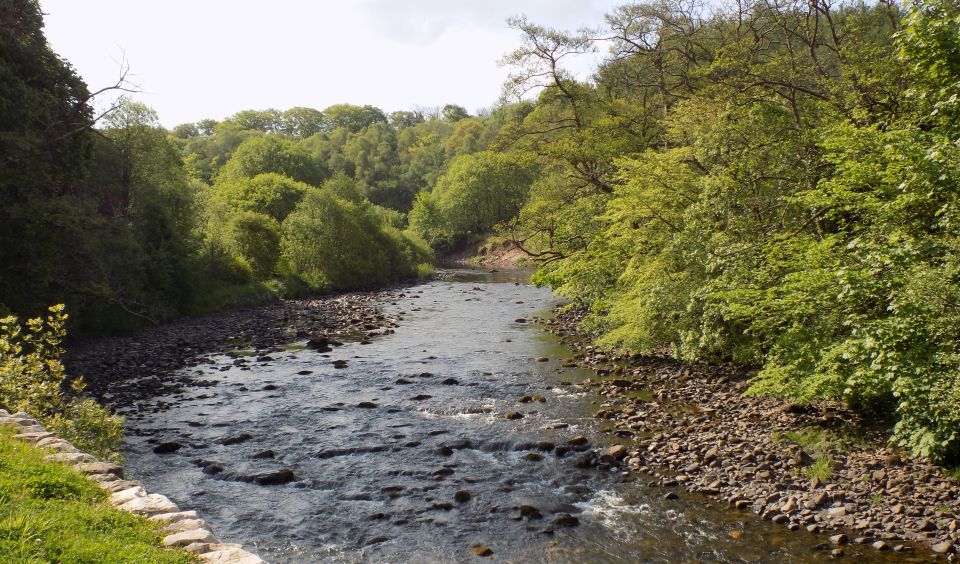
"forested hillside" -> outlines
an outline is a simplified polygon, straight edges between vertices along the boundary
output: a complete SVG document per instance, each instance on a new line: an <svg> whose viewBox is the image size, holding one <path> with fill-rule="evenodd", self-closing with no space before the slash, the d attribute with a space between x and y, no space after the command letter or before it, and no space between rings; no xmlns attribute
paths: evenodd
<svg viewBox="0 0 960 564"><path fill-rule="evenodd" d="M742 2L737 9L697 10L692 2L627 4L608 16L606 28L578 34L560 33L521 19L512 23L524 36L523 46L508 58L519 69L509 89L544 86L533 113L500 141L505 148L537 156L540 172L520 213L504 228L542 263L537 279L592 309L588 324L603 345L645 354L665 352L685 360L732 361L761 368L748 393L780 395L800 402L837 398L878 417L895 417L895 439L919 456L956 458L960 444L960 355L958 327L958 182L960 178L960 5L953 0L913 2L904 10L894 3ZM577 82L562 70L564 57L607 45L611 52L590 83Z"/></svg>
<svg viewBox="0 0 960 564"><path fill-rule="evenodd" d="M742 2L723 8L674 1L625 4L608 15L604 27L570 33L546 28L522 17L511 20L521 46L503 60L514 71L500 104L475 116L459 106L388 113L370 106L252 110L165 130L152 110L131 98L96 122L86 84L46 45L37 3L18 0L0 7L0 199L0 310L31 315L54 303L66 303L81 333L125 331L183 316L283 296L380 286L428 273L432 258L486 234L514 241L539 268L536 279L591 311L585 326L605 348L757 367L750 394L774 394L796 401L841 400L877 418L895 420L894 438L917 455L950 461L960 456L960 7L956 0L915 1L904 7L892 2ZM592 77L578 80L564 63L593 50L607 53Z"/></svg>

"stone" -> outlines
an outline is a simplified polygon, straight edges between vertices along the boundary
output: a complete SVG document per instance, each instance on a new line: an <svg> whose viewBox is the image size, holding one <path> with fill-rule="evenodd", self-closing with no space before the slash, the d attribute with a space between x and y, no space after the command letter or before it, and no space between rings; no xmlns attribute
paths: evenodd
<svg viewBox="0 0 960 564"><path fill-rule="evenodd" d="M77 448L69 442L63 439L56 437L49 437L40 440L36 443L38 447L49 449L59 453L76 453L80 451Z"/></svg>
<svg viewBox="0 0 960 564"><path fill-rule="evenodd" d="M541 512L537 507L530 505L520 505L518 508L521 517L525 517L531 519L541 519L543 516Z"/></svg>
<svg viewBox="0 0 960 564"><path fill-rule="evenodd" d="M506 413L505 418L509 420L516 420L524 418L523 414L515 411L511 411L511 412Z"/></svg>
<svg viewBox="0 0 960 564"><path fill-rule="evenodd" d="M53 433L45 432L34 432L30 433L20 433L13 436L14 439L29 443L34 444L41 440L54 437Z"/></svg>
<svg viewBox="0 0 960 564"><path fill-rule="evenodd" d="M109 476L114 479L111 481L101 480L98 485L103 489L111 493L116 493L137 486L143 487L142 483L135 481L121 480L112 474L96 475L98 476Z"/></svg>
<svg viewBox="0 0 960 564"><path fill-rule="evenodd" d="M836 544L846 544L850 541L846 534L837 534L839 535L834 535L830 537L831 543Z"/></svg>
<svg viewBox="0 0 960 564"><path fill-rule="evenodd" d="M118 507L125 511L146 516L163 513L170 513L179 511L179 508L165 496L158 494L150 494L142 497L136 497Z"/></svg>
<svg viewBox="0 0 960 564"><path fill-rule="evenodd" d="M97 462L96 458L86 453L71 453L66 452L62 453L57 453L44 456L43 460L49 462L61 462L70 464L93 463Z"/></svg>
<svg viewBox="0 0 960 564"><path fill-rule="evenodd" d="M253 477L254 482L260 485L280 485L288 483L295 480L295 474L291 469L284 468L277 470L259 474Z"/></svg>
<svg viewBox="0 0 960 564"><path fill-rule="evenodd" d="M488 557L492 555L493 551L488 547L481 545L476 545L471 548L471 553L477 556L482 557Z"/></svg>
<svg viewBox="0 0 960 564"><path fill-rule="evenodd" d="M246 433L242 433L239 435L224 438L219 440L218 442L223 445L227 446L242 443L254 438L252 434Z"/></svg>
<svg viewBox="0 0 960 564"><path fill-rule="evenodd" d="M162 543L164 547L183 547L195 543L217 543L219 539L214 534L207 530L203 529L194 529L177 533L164 537Z"/></svg>
<svg viewBox="0 0 960 564"><path fill-rule="evenodd" d="M368 401L363 401L365 402L360 402L355 406L358 408L367 409L371 409L379 407L376 403Z"/></svg>
<svg viewBox="0 0 960 564"><path fill-rule="evenodd" d="M148 517L150 521L168 522L172 523L180 520L193 519L197 519L198 515L196 511L192 511L171 512L169 513L155 514Z"/></svg>
<svg viewBox="0 0 960 564"><path fill-rule="evenodd" d="M846 515L846 508L841 506L842 507L833 507L828 509L827 514L831 517L842 517Z"/></svg>
<svg viewBox="0 0 960 564"><path fill-rule="evenodd" d="M572 438L568 440L566 444L570 446L585 446L589 444L589 439L583 435L579 435Z"/></svg>
<svg viewBox="0 0 960 564"><path fill-rule="evenodd" d="M169 442L164 442L159 444L153 448L153 452L157 454L170 454L175 453L184 446L178 442L173 441Z"/></svg>
<svg viewBox="0 0 960 564"><path fill-rule="evenodd" d="M610 461L618 461L625 457L627 453L626 447L618 444L605 449L601 451L600 458L601 460Z"/></svg>
<svg viewBox="0 0 960 564"><path fill-rule="evenodd" d="M560 513L550 522L550 526L554 528L563 527L575 527L580 525L579 519L568 513Z"/></svg>
<svg viewBox="0 0 960 564"><path fill-rule="evenodd" d="M876 549L882 551L888 550L890 548L889 546L886 542L882 541L877 541L871 544L871 546Z"/></svg>
<svg viewBox="0 0 960 564"><path fill-rule="evenodd" d="M932 546L931 548L935 553L942 554L946 554L952 551L953 547L952 543L948 541L944 541L946 542L939 543Z"/></svg>
<svg viewBox="0 0 960 564"><path fill-rule="evenodd" d="M204 562L208 562L216 564L263 564L264 561L257 556L238 547L230 547L219 549L218 548L226 545L214 544L210 546L210 551L198 555L199 559Z"/></svg>
<svg viewBox="0 0 960 564"><path fill-rule="evenodd" d="M460 490L454 493L454 500L459 503L464 503L468 502L471 498L471 494L467 491L463 490Z"/></svg>
<svg viewBox="0 0 960 564"><path fill-rule="evenodd" d="M118 506L128 502L138 497L145 497L147 494L144 488L140 486L134 486L127 489L122 490L112 494L109 499L110 503L115 506Z"/></svg>
<svg viewBox="0 0 960 564"><path fill-rule="evenodd" d="M197 529L202 529L213 532L210 527L203 519L183 519L178 521L172 522L164 526L162 530L167 533L172 534Z"/></svg>
<svg viewBox="0 0 960 564"><path fill-rule="evenodd" d="M124 472L121 466L114 464L102 462L85 462L74 465L74 468L78 471L84 474L112 474L122 479L124 476Z"/></svg>

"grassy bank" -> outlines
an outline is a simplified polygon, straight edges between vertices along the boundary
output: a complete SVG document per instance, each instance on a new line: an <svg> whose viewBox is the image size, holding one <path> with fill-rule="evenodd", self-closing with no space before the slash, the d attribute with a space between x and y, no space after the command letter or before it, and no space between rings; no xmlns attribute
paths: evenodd
<svg viewBox="0 0 960 564"><path fill-rule="evenodd" d="M13 429L0 428L0 561L10 563L33 562L90 563L175 563L192 562L192 556L184 551L160 548L160 535L155 524L144 519L112 508L106 501L106 493L86 478L65 466L42 461L45 452L12 439Z"/></svg>

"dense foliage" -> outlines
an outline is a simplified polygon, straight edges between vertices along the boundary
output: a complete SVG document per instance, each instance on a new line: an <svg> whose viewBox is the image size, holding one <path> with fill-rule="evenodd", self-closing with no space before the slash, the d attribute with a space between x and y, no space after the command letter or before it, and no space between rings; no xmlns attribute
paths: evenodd
<svg viewBox="0 0 960 564"><path fill-rule="evenodd" d="M508 231L543 262L537 279L591 307L589 326L605 345L642 353L666 352L683 359L729 360L761 367L749 393L779 395L798 401L839 398L864 411L896 418L895 439L918 455L943 459L960 456L960 363L957 188L960 184L960 4L950 0L914 1L905 12L892 3L838 5L824 2L741 3L739 9L705 11L685 2L641 3L617 8L600 34L614 45L591 83L576 82L558 64L564 56L588 51L595 44L593 33L565 34L518 19L514 24L524 35L524 46L509 57L518 71L509 87L543 87L536 108L516 131L511 145L540 155L542 173L532 186L530 197Z"/></svg>
<svg viewBox="0 0 960 564"><path fill-rule="evenodd" d="M86 87L44 42L37 3L19 0L2 7L0 70L9 77L0 88L0 293L0 306L24 315L51 303L68 303L81 332L130 329L142 324L297 292L374 287L426 272L432 250L445 252L490 233L510 239L539 263L538 280L591 309L586 325L604 346L643 354L667 353L686 360L731 361L758 368L750 393L773 394L797 401L838 400L895 423L894 439L917 455L941 459L960 458L960 201L960 4L955 0L917 0L910 2L745 1L726 8L679 0L637 2L613 9L601 29L565 33L519 18L510 20L522 41L503 61L515 70L503 91L508 102L474 116L459 106L387 113L371 106L253 110L164 130L151 110L130 100L94 128ZM578 81L564 64L601 48L610 50L592 77Z"/></svg>
<svg viewBox="0 0 960 564"><path fill-rule="evenodd" d="M60 360L67 316L63 311L63 306L51 307L47 319L37 318L28 320L24 328L13 316L0 319L0 407L12 413L24 411L35 417L50 431L74 443L78 448L105 458L111 457L119 448L122 437L122 419L111 415L92 400L74 397L84 389L83 379L77 378L70 381L70 395L65 390L65 372Z"/></svg>

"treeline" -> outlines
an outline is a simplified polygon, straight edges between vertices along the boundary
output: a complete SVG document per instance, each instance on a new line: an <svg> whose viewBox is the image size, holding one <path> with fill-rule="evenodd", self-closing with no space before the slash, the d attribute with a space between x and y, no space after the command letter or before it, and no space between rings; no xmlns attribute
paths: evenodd
<svg viewBox="0 0 960 564"><path fill-rule="evenodd" d="M591 308L588 325L603 345L641 353L667 353L685 360L731 361L760 368L749 393L778 395L802 402L838 398L873 416L895 419L894 439L917 455L956 461L960 452L960 103L960 5L954 0L919 0L903 9L891 1L864 3L739 1L734 8L704 8L686 1L646 2L621 6L608 15L604 29L565 34L518 18L511 23L523 34L523 46L508 57L517 70L507 89L542 88L535 108L500 146L534 158L540 170L518 215L502 228L543 263L536 279ZM565 59L600 46L611 51L589 82L578 81L562 69Z"/></svg>
<svg viewBox="0 0 960 564"><path fill-rule="evenodd" d="M482 205L493 206L481 222L430 214L431 231L408 229L407 215L418 196L441 184L439 205L447 208L460 189L448 174L502 177L513 170L527 179L529 164L507 162L499 155L484 152L503 128L517 127L533 104L506 105L475 117L459 106L386 114L376 107L341 104L323 109L249 110L220 121L208 120L164 130L154 110L125 98L103 116L94 116L91 93L69 64L52 52L43 35L41 10L35 0L15 0L0 7L0 203L0 314L38 315L51 304L66 303L76 334L127 331L180 316L309 292L371 288L428 273L433 251L418 233L423 232L438 249L461 241L472 230L484 230L514 214L522 202L511 192L502 206L484 196ZM473 200L483 187L471 185Z"/></svg>
<svg viewBox="0 0 960 564"><path fill-rule="evenodd" d="M910 3L747 0L723 9L681 0L641 2L615 8L601 29L564 33L517 17L509 22L521 35L521 46L505 59L516 71L504 88L507 100L537 91L536 101L505 103L474 117L458 106L388 114L367 105L252 111L164 130L150 109L130 101L95 126L86 85L45 45L36 1L17 0L0 8L0 101L0 303L17 313L32 314L52 303L67 303L83 331L117 330L270 296L381 285L426 271L432 250L442 252L491 233L514 241L540 265L536 280L591 309L586 325L602 345L641 354L664 353L686 360L730 361L759 368L749 393L772 394L803 402L837 398L875 417L895 420L894 439L917 455L943 460L960 459L960 3L955 0L923 0ZM564 63L600 48L609 53L589 80L577 80Z"/></svg>

